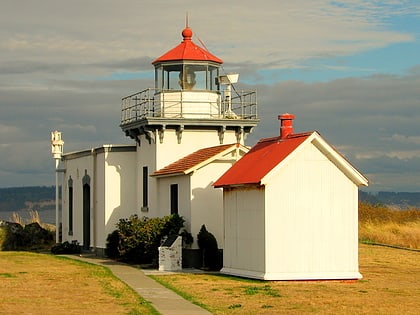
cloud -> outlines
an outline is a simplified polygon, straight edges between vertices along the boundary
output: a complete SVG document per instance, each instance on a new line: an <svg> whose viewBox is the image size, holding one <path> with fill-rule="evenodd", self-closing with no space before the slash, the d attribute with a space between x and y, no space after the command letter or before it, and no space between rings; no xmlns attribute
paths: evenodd
<svg viewBox="0 0 420 315"><path fill-rule="evenodd" d="M420 135L416 136L410 136L398 134L394 134L389 138L385 138L385 140L388 140L403 143L420 145ZM417 154L420 156L420 150Z"/></svg>
<svg viewBox="0 0 420 315"><path fill-rule="evenodd" d="M122 97L154 85L151 61L179 43L187 10L197 44L200 38L211 52L223 59L225 72L236 71L241 74L238 89L257 89L261 123L247 139L250 146L260 138L278 135L278 115L285 112L296 113L295 131L318 130L331 144L339 148L350 161L373 178L377 188L415 187L414 177L420 173L416 167L419 141L418 125L419 107L420 65L416 64L399 75L379 74L369 65L358 66L358 70L370 75L363 78L351 77L325 82L306 83L301 80L288 80L287 69L314 71L326 69L343 72L353 69L351 65L323 63L326 59L354 55L400 43L414 43L418 34L393 27L393 18L420 17L420 4L416 1L337 1L307 0L287 1L267 0L262 4L247 0L231 0L227 11L213 2L185 1L181 4L169 1L124 1L124 5L111 0L73 1L67 2L51 0L25 2L25 9L19 1L4 0L0 13L0 145L0 186L20 185L27 183L49 185L53 182L52 164L49 145L51 131L57 129L63 132L66 152L98 146L104 143L131 143L120 130L120 103ZM395 181L387 183L392 172Z"/></svg>
<svg viewBox="0 0 420 315"><path fill-rule="evenodd" d="M209 2L184 1L184 5L170 2L164 2L164 10L160 10L163 4L152 1L126 1L124 5L110 1L68 2L64 5L56 1L44 0L42 5L33 2L25 4L25 11L15 2L8 2L1 14L0 48L3 52L3 59L25 61L47 62L60 65L64 59L67 64L91 64L95 61L108 61L111 55L117 61L128 60L142 56L157 56L181 40L180 32L184 24L183 18L187 9L190 14L190 22L197 37L202 39L211 50L222 55L227 63L242 62L277 67L282 67L298 64L305 59L337 55L347 55L400 42L414 41L414 37L410 34L391 30L387 26L387 18L405 13L410 8L409 14L413 14L419 11L418 6L413 2L397 5L387 2L379 5L375 2L357 1L349 2L312 0L287 2L267 1L262 6L250 1L230 1L231 10L217 10L217 18L207 12L215 11L215 3ZM21 17L16 21L15 16ZM168 25L172 26L168 32Z"/></svg>

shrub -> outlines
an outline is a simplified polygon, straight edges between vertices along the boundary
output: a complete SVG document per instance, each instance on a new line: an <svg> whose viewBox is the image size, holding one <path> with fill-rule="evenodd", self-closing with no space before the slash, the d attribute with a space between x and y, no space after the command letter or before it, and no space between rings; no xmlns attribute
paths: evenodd
<svg viewBox="0 0 420 315"><path fill-rule="evenodd" d="M120 257L119 250L118 251L119 243L119 239L120 241L119 235L119 231L117 230L115 230L107 236L107 243L106 247L105 254L107 257L115 259Z"/></svg>
<svg viewBox="0 0 420 315"><path fill-rule="evenodd" d="M81 253L81 246L77 243L70 243L66 241L60 244L57 244L52 247L51 250L52 253L57 255L62 254L77 254Z"/></svg>
<svg viewBox="0 0 420 315"><path fill-rule="evenodd" d="M127 219L120 219L117 225L117 230L108 235L106 248L106 252L109 257L116 258L120 258L126 261L134 263L156 263L158 260L158 249L164 236L168 236L174 234L178 234L185 222L183 218L176 214L161 218L140 218L136 215L132 215Z"/></svg>
<svg viewBox="0 0 420 315"><path fill-rule="evenodd" d="M2 228L2 240L1 249L6 251L23 250L30 250L49 249L53 242L53 233L43 228L36 222L28 224L24 226L18 223L9 222L4 226Z"/></svg>
<svg viewBox="0 0 420 315"><path fill-rule="evenodd" d="M222 266L220 254L218 248L217 241L213 234L207 231L205 225L202 226L197 236L197 242L199 247L202 251L203 255L203 269L220 270Z"/></svg>
<svg viewBox="0 0 420 315"><path fill-rule="evenodd" d="M184 228L180 234L181 237L182 235L183 245L186 247L190 247L192 244L194 240L192 234L185 229Z"/></svg>

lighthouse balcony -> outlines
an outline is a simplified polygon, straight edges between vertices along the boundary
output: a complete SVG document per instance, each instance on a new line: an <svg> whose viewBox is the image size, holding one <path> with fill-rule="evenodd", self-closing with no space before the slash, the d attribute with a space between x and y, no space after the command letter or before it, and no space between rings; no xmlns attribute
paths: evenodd
<svg viewBox="0 0 420 315"><path fill-rule="evenodd" d="M195 120L257 120L257 102L256 91L234 91L237 93L225 93L225 91L208 91L162 90L149 88L128 96L122 99L121 122L121 126L130 125L136 122L151 118L169 119L174 120L180 119Z"/></svg>

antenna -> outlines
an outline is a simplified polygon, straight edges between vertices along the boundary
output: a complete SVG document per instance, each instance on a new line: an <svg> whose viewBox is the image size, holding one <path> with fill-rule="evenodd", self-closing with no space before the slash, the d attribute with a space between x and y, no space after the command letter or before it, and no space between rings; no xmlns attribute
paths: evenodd
<svg viewBox="0 0 420 315"><path fill-rule="evenodd" d="M196 37L203 47L208 51L210 51L208 49L202 40L197 36Z"/></svg>
<svg viewBox="0 0 420 315"><path fill-rule="evenodd" d="M186 12L186 28L190 27L189 26L189 19L188 12Z"/></svg>

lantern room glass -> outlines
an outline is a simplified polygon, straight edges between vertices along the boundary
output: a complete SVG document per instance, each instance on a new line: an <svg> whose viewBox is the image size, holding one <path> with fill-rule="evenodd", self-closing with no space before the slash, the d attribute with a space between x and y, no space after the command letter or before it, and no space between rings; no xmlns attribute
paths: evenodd
<svg viewBox="0 0 420 315"><path fill-rule="evenodd" d="M218 91L218 87L215 82L215 78L219 75L219 67L215 65L195 63L180 63L176 64L163 64L156 66L155 71L155 86L158 91L161 90L206 91Z"/></svg>

